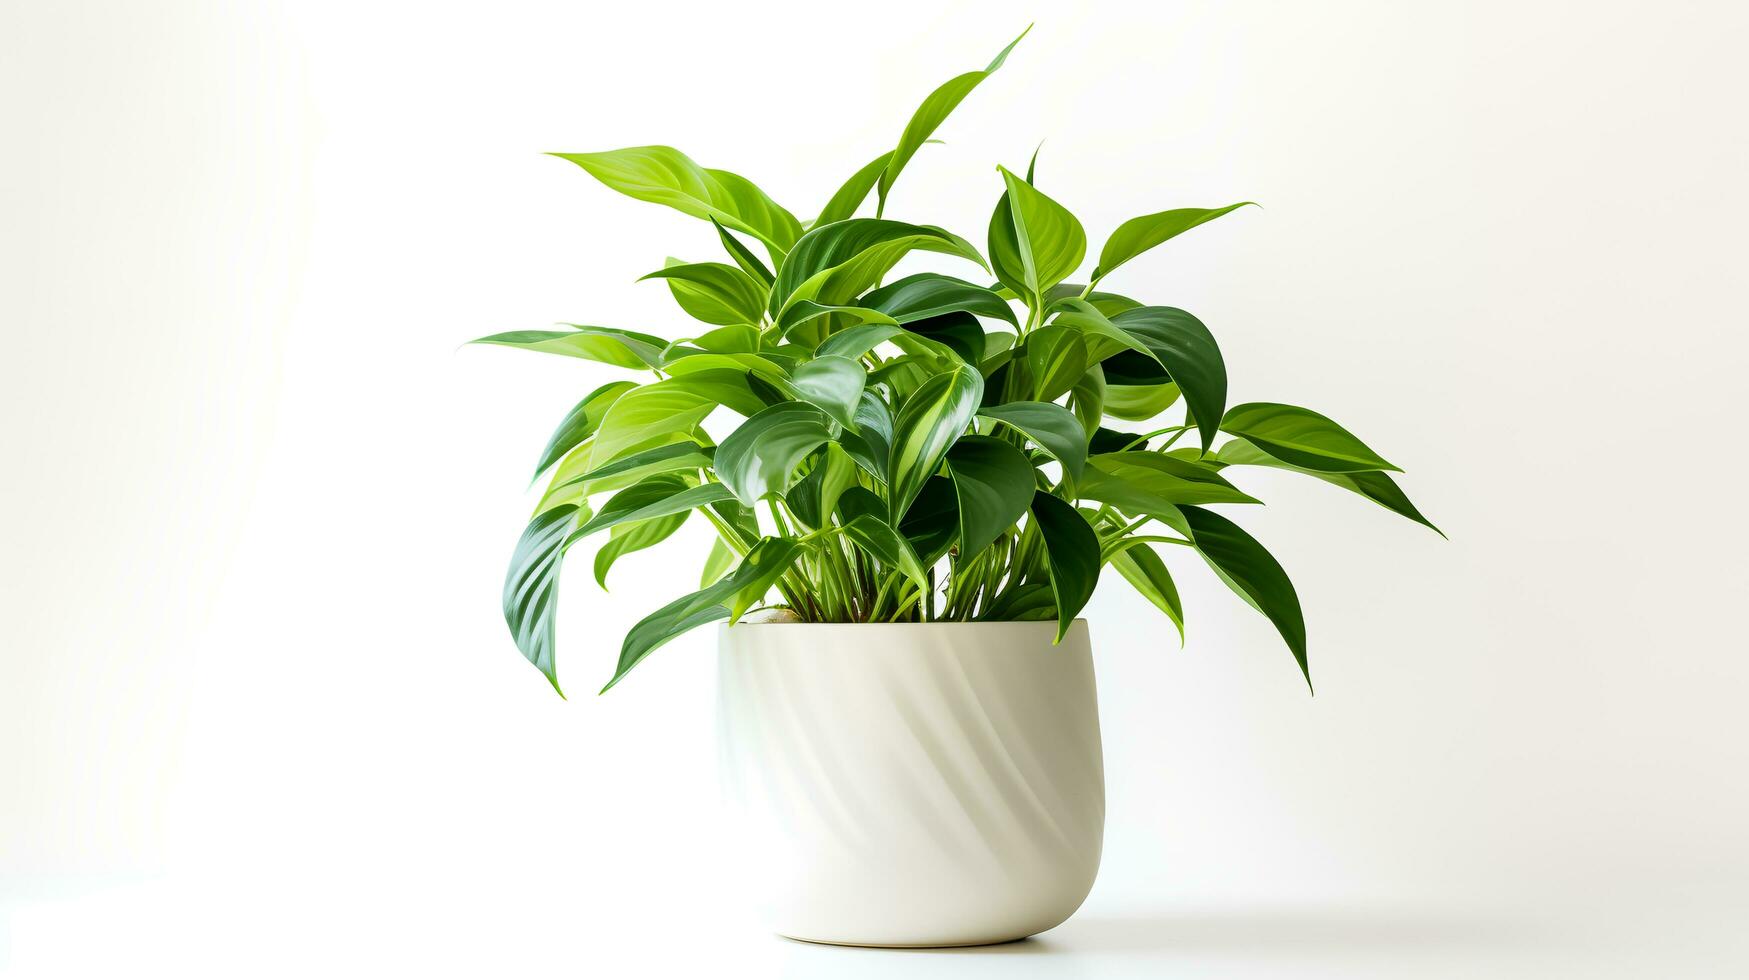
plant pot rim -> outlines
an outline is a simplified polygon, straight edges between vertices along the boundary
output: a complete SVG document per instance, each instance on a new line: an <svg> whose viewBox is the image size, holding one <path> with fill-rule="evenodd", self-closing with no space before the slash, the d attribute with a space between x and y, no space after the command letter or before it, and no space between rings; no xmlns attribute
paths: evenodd
<svg viewBox="0 0 1749 980"><path fill-rule="evenodd" d="M732 624L724 623L719 626L724 630L748 627L793 627L874 628L898 629L923 627L946 628L966 628L1004 626L1024 626L1055 629L1057 625L1055 620L944 621L883 623L847 622L813 622L786 620L758 621L745 620ZM1085 625L1089 621L1083 617L1077 617L1071 623L1071 627L1077 624Z"/></svg>

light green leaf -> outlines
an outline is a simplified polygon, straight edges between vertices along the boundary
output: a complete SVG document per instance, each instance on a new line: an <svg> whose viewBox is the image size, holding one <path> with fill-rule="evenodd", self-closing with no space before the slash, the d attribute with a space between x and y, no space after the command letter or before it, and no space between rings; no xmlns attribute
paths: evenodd
<svg viewBox="0 0 1749 980"><path fill-rule="evenodd" d="M526 330L505 332L480 338L470 343L512 347L585 359L625 368L643 370L659 365L667 342L655 336L610 328L587 326L575 326L565 330Z"/></svg>
<svg viewBox="0 0 1749 980"><path fill-rule="evenodd" d="M599 387L584 397L565 417L549 439L535 471L535 479L591 435L599 426L607 410L620 396L637 387L634 382L618 381Z"/></svg>
<svg viewBox="0 0 1749 980"><path fill-rule="evenodd" d="M751 417L719 445L714 458L714 468L717 476L743 504L750 506L770 493L785 491L794 480L796 469L805 458L832 436L830 419L821 409L803 402L784 402L772 406Z"/></svg>
<svg viewBox="0 0 1749 980"><path fill-rule="evenodd" d="M1120 541L1115 549L1108 552L1107 561L1145 598L1167 615L1178 630L1182 646L1184 635L1182 602L1168 570L1156 552L1144 541L1128 538Z"/></svg>
<svg viewBox="0 0 1749 980"><path fill-rule="evenodd" d="M1253 202L1240 202L1223 208L1211 209L1190 208L1169 210L1130 219L1119 226L1107 240L1092 278L1096 282L1130 259L1182 233Z"/></svg>
<svg viewBox="0 0 1749 980"><path fill-rule="evenodd" d="M1001 422L1020 432L1061 463L1065 474L1072 484L1081 478L1087 456L1087 438L1080 422L1072 412L1062 406L1043 401L1019 401L980 409L978 415Z"/></svg>
<svg viewBox="0 0 1749 980"><path fill-rule="evenodd" d="M1104 362L1121 352L1133 352L1158 366L1158 358L1144 342L1084 300L1070 299L1056 303L1059 311L1051 323L1080 331L1087 345L1089 361L1096 363ZM1108 383L1118 381L1108 369L1105 377Z"/></svg>
<svg viewBox="0 0 1749 980"><path fill-rule="evenodd" d="M1050 580L1057 611L1058 627L1056 642L1060 641L1092 594L1098 578L1101 565L1098 537L1082 515L1070 504L1041 490L1035 492L1031 510L1045 543Z"/></svg>
<svg viewBox="0 0 1749 980"><path fill-rule="evenodd" d="M838 356L857 359L883 342L904 334L904 329L893 323L865 323L835 333L820 344L816 351L817 356Z"/></svg>
<svg viewBox="0 0 1749 980"><path fill-rule="evenodd" d="M753 277L739 268L723 263L685 263L672 259L663 269L645 275L642 279L665 278L676 301L687 314L703 322L724 326L760 323L768 293Z"/></svg>
<svg viewBox="0 0 1749 980"><path fill-rule="evenodd" d="M1213 457L1220 463L1234 465L1261 465L1305 474L1358 494L1445 537L1444 532L1423 516L1398 485L1387 473L1375 471L1333 473L1307 469L1275 458L1245 439L1234 439L1225 444Z"/></svg>
<svg viewBox="0 0 1749 980"><path fill-rule="evenodd" d="M710 221L717 232L721 242L738 267L752 277L765 289L769 289L774 280L773 274L762 260L711 216Z"/></svg>
<svg viewBox="0 0 1749 980"><path fill-rule="evenodd" d="M823 317L836 316L850 322L846 330L865 325L896 326L896 321L880 311L858 306L844 305L828 305L804 299L788 304L776 321L775 325L779 335L800 342L805 342L807 338L799 334L791 336L802 325Z"/></svg>
<svg viewBox="0 0 1749 980"><path fill-rule="evenodd" d="M929 378L906 400L896 420L890 458L889 500L893 514L904 514L926 481L934 475L949 447L965 432L976 412L983 393L982 379L975 369L963 364Z"/></svg>
<svg viewBox="0 0 1749 980"><path fill-rule="evenodd" d="M1335 422L1324 416L1306 409L1277 403L1246 403L1229 409L1220 423L1221 430L1246 439L1273 457L1306 469L1324 472L1400 471Z"/></svg>
<svg viewBox="0 0 1749 980"><path fill-rule="evenodd" d="M563 692L556 678L555 651L555 622L560 571L566 546L580 511L573 505L564 505L536 515L527 526L514 551L503 589L503 613L516 645L526 658L538 668L563 698Z"/></svg>
<svg viewBox="0 0 1749 980"><path fill-rule="evenodd" d="M732 493L722 483L707 483L691 487L674 475L660 475L648 478L612 496L598 513L574 531L567 543L576 541L620 524L641 522L691 510L732 498Z"/></svg>
<svg viewBox="0 0 1749 980"><path fill-rule="evenodd" d="M602 689L602 694L614 686L632 669L653 651L674 638L700 625L727 618L734 618L762 596L791 566L801 546L793 539L765 538L756 543L737 568L726 577L700 590L668 604L635 625L626 635L614 675Z"/></svg>
<svg viewBox="0 0 1749 980"><path fill-rule="evenodd" d="M700 219L714 219L723 226L755 236L768 246L776 260L802 235L799 221L745 178L727 171L702 168L683 153L668 146L643 146L593 153L558 153L553 155L576 164L610 188L635 199L661 204Z"/></svg>
<svg viewBox="0 0 1749 980"><path fill-rule="evenodd" d="M1083 430L1090 439L1099 430L1104 414L1104 400L1107 387L1099 365L1093 364L1069 392L1069 407L1081 423Z"/></svg>
<svg viewBox="0 0 1749 980"><path fill-rule="evenodd" d="M1006 182L1015 253L1019 261L1019 284L1036 299L1035 305L1042 306L1044 297L1051 288L1074 272L1085 256L1086 238L1080 222L1065 208L1005 168L998 167Z"/></svg>
<svg viewBox="0 0 1749 980"><path fill-rule="evenodd" d="M721 580L735 565L739 558L735 551L719 536L714 540L701 570L700 587L707 587Z"/></svg>
<svg viewBox="0 0 1749 980"><path fill-rule="evenodd" d="M1089 465L1159 499L1172 504L1261 503L1240 491L1220 475L1217 467L1153 452L1136 450L1100 454L1089 457Z"/></svg>
<svg viewBox="0 0 1749 980"><path fill-rule="evenodd" d="M788 388L797 397L822 409L840 424L854 429L856 425L854 417L864 389L866 371L861 363L850 358L829 355L816 358L799 366L789 380Z"/></svg>
<svg viewBox="0 0 1749 980"><path fill-rule="evenodd" d="M873 391L863 390L854 419L856 423L854 430L841 433L839 443L845 450L865 471L884 484L890 483L890 461L894 427L893 417L886 403Z"/></svg>
<svg viewBox="0 0 1749 980"><path fill-rule="evenodd" d="M851 218L878 182L892 156L892 152L886 152L877 157L854 174L833 196L812 224L812 228Z"/></svg>
<svg viewBox="0 0 1749 980"><path fill-rule="evenodd" d="M604 465L627 453L647 448L662 437L678 432L692 432L719 404L747 417L764 409L765 402L751 386L747 372L719 369L680 375L638 388L623 395L609 408L595 437L592 458L594 465Z"/></svg>
<svg viewBox="0 0 1749 980"><path fill-rule="evenodd" d="M1115 418L1133 421L1147 421L1156 418L1178 401L1180 394L1178 386L1169 382L1149 385L1130 385L1108 384L1105 391L1105 414Z"/></svg>
<svg viewBox="0 0 1749 980"><path fill-rule="evenodd" d="M606 578L613 564L624 555L649 548L664 541L682 526L690 514L689 510L667 516L633 524L622 524L613 528L610 534L610 540L597 551L593 564L594 574L598 585L603 589L607 588Z"/></svg>
<svg viewBox="0 0 1749 980"><path fill-rule="evenodd" d="M1036 471L1023 452L1011 444L989 436L967 435L954 444L947 453L947 466L958 498L960 561L970 559L992 544L1000 534L1016 524L1028 510L1037 485Z"/></svg>
<svg viewBox="0 0 1749 980"><path fill-rule="evenodd" d="M1182 512L1192 528L1191 536L1198 550L1223 581L1250 604L1271 620L1291 650L1310 688L1305 626L1299 600L1290 580L1280 565L1254 538L1225 517L1198 507L1186 506Z"/></svg>
<svg viewBox="0 0 1749 980"><path fill-rule="evenodd" d="M1085 341L1079 332L1058 324L1049 324L1028 332L1024 344L1026 369L1033 382L1033 395L1036 400L1052 401L1071 390L1084 377L1091 362Z"/></svg>
<svg viewBox="0 0 1749 980"><path fill-rule="evenodd" d="M946 118L981 81L1000 68L1008 54L1031 29L1031 25L1006 46L984 70L964 73L941 85L926 98L910 119L898 144L883 168L878 183L879 207L877 214L884 212L884 204L894 183L906 164Z"/></svg>
<svg viewBox="0 0 1749 980"><path fill-rule="evenodd" d="M556 477L549 494L575 486L598 484L611 478L635 475L640 478L667 473L693 471L710 466L714 449L686 440L655 447L625 456L606 464L560 480ZM586 492L595 492L592 487Z"/></svg>

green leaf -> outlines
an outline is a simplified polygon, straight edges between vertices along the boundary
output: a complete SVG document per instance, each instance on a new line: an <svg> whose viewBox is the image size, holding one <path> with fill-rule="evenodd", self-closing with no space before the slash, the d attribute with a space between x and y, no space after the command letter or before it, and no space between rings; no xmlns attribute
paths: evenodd
<svg viewBox="0 0 1749 980"><path fill-rule="evenodd" d="M1184 208L1164 211L1131 219L1120 225L1112 234L1101 251L1100 259L1091 279L1096 282L1127 261L1160 244L1182 233L1253 202L1241 202L1221 208L1213 209Z"/></svg>
<svg viewBox="0 0 1749 980"><path fill-rule="evenodd" d="M878 182L892 156L892 152L885 152L859 170L835 193L813 223L812 228L851 218Z"/></svg>
<svg viewBox="0 0 1749 980"><path fill-rule="evenodd" d="M637 387L634 382L618 381L600 387L585 396L566 416L555 430L543 451L535 473L534 480L591 435L600 424L607 410L620 396Z"/></svg>
<svg viewBox="0 0 1749 980"><path fill-rule="evenodd" d="M1071 504L1043 491L1035 491L1031 509L1046 547L1050 581L1057 610L1058 628L1056 642L1060 641L1093 593L1101 567L1099 539L1086 520Z"/></svg>
<svg viewBox="0 0 1749 980"><path fill-rule="evenodd" d="M514 551L503 589L503 613L515 643L524 656L538 668L563 698L563 693L556 678L555 653L555 622L560 571L566 546L580 511L574 505L564 505L536 515L526 527Z"/></svg>
<svg viewBox="0 0 1749 980"><path fill-rule="evenodd" d="M911 251L921 250L960 256L981 266L985 263L974 247L957 236L940 228L887 220L853 218L814 228L801 237L779 268L768 305L769 310L779 321L788 305L808 299L827 306L844 305L878 282L898 261Z"/></svg>
<svg viewBox="0 0 1749 980"><path fill-rule="evenodd" d="M1031 25L1006 46L984 70L964 73L941 85L926 98L910 119L897 146L882 169L878 183L879 207L877 214L884 211L884 204L894 183L910 159L946 118L981 81L1000 68L1009 53L1031 29Z"/></svg>
<svg viewBox="0 0 1749 980"><path fill-rule="evenodd" d="M1141 307L1117 314L1111 322L1145 344L1153 357L1182 392L1192 418L1198 426L1204 450L1208 450L1219 427L1227 396L1227 376L1223 358L1212 335L1200 320L1183 310L1167 307Z"/></svg>
<svg viewBox="0 0 1749 980"><path fill-rule="evenodd" d="M635 625L626 635L614 675L600 693L608 691L655 649L699 625L735 616L765 593L792 564L801 546L793 539L765 538L756 544L733 572L717 582L668 604Z"/></svg>
<svg viewBox="0 0 1749 980"><path fill-rule="evenodd" d="M974 369L963 364L928 379L905 402L896 419L889 468L889 499L893 513L904 514L926 481L934 475L949 447L965 432L977 410L983 391L982 377Z"/></svg>
<svg viewBox="0 0 1749 980"><path fill-rule="evenodd" d="M1024 435L1062 464L1064 472L1072 485L1081 478L1087 456L1087 438L1080 421L1066 408L1049 402L1033 401L1019 401L981 409L978 415L1004 423Z"/></svg>
<svg viewBox="0 0 1749 980"><path fill-rule="evenodd" d="M918 338L929 342L931 353L937 353L941 347L952 353L950 360L962 361L969 365L978 365L984 357L985 336L982 326L973 315L961 312L954 312L927 319L917 320L904 324L909 337L902 335L894 340L896 345L905 346L907 339Z"/></svg>
<svg viewBox="0 0 1749 980"><path fill-rule="evenodd" d="M802 298L785 306L775 323L779 335L802 343L809 339L799 334L793 337L799 326L824 317L837 317L850 323L846 329L854 329L858 326L870 325L883 326L896 326L896 322L880 311L852 305L829 305Z"/></svg>
<svg viewBox="0 0 1749 980"><path fill-rule="evenodd" d="M1182 603L1173 581L1166 567L1155 551L1144 542L1126 538L1109 557L1110 564L1145 598L1166 614L1176 626L1183 644L1184 634Z"/></svg>
<svg viewBox="0 0 1749 980"><path fill-rule="evenodd" d="M904 324L958 312L1004 320L1012 325L1018 325L1014 310L992 290L948 276L932 273L920 273L896 281L871 292L862 298L860 305L887 314L895 323Z"/></svg>
<svg viewBox="0 0 1749 980"><path fill-rule="evenodd" d="M899 571L917 585L920 592L929 590L928 572L910 542L890 525L875 514L866 513L858 516L844 525L844 533L859 547L888 567Z"/></svg>
<svg viewBox="0 0 1749 980"><path fill-rule="evenodd" d="M668 146L643 146L593 153L558 153L553 155L576 164L610 188L635 199L661 204L700 219L713 219L723 226L752 235L766 244L776 258L789 250L802 233L799 221L745 178L727 171L702 168L683 153Z"/></svg>
<svg viewBox="0 0 1749 980"><path fill-rule="evenodd" d="M663 437L678 432L691 432L720 404L740 414L750 416L762 410L766 404L752 388L746 372L718 369L680 375L627 392L610 406L594 439L593 462L604 465L627 453L646 448Z"/></svg>
<svg viewBox="0 0 1749 980"><path fill-rule="evenodd" d="M886 403L874 391L864 390L860 397L856 414L854 431L840 433L839 444L864 470L884 484L890 483L890 465L894 420Z"/></svg>
<svg viewBox="0 0 1749 980"><path fill-rule="evenodd" d="M739 557L722 537L715 538L701 570L700 587L707 587L721 580L735 565Z"/></svg>
<svg viewBox="0 0 1749 980"><path fill-rule="evenodd" d="M622 524L612 529L610 540L596 553L593 564L593 570L598 585L605 591L607 574L615 562L626 554L649 548L665 540L678 530L690 515L689 510L678 513L633 524Z"/></svg>
<svg viewBox="0 0 1749 980"><path fill-rule="evenodd" d="M766 290L749 274L737 267L722 263L684 263L671 259L663 269L644 275L641 279L665 278L676 301L687 314L703 322L725 326L760 323L767 297Z"/></svg>
<svg viewBox="0 0 1749 980"><path fill-rule="evenodd" d="M598 513L574 531L569 540L573 542L620 524L640 522L687 511L731 498L733 494L721 483L709 483L688 487L685 482L672 475L661 475L648 478L612 496Z"/></svg>
<svg viewBox="0 0 1749 980"><path fill-rule="evenodd" d="M643 370L659 365L667 342L652 335L595 326L575 326L565 330L526 330L505 332L477 339L469 343L512 347L585 359L631 369Z"/></svg>
<svg viewBox="0 0 1749 980"><path fill-rule="evenodd" d="M952 546L957 539L959 528L959 508L957 495L952 479L936 475L927 481L899 523L898 529L912 544L926 568L934 565ZM849 499L852 493L847 492L844 498Z"/></svg>
<svg viewBox="0 0 1749 980"><path fill-rule="evenodd" d="M1004 592L977 620L982 622L1047 621L1056 618L1056 598L1051 586L1041 581L1021 584Z"/></svg>
<svg viewBox="0 0 1749 980"><path fill-rule="evenodd" d="M994 542L999 535L1017 523L1029 508L1037 483L1035 469L1023 452L1007 442L989 436L967 435L954 444L947 453L947 465L958 499L960 559L965 560L975 556Z"/></svg>
<svg viewBox="0 0 1749 980"><path fill-rule="evenodd" d="M790 378L789 387L797 397L818 407L845 427L856 428L855 416L864 388L866 370L860 362L851 358L828 355L816 358L799 366Z"/></svg>
<svg viewBox="0 0 1749 980"><path fill-rule="evenodd" d="M721 242L738 267L756 280L764 289L769 289L774 280L773 274L762 260L729 232L712 216L710 221L717 232Z"/></svg>
<svg viewBox="0 0 1749 980"><path fill-rule="evenodd" d="M904 329L894 324L876 322L857 325L833 334L820 344L816 351L816 356L838 356L857 359L880 344L903 334Z"/></svg>
<svg viewBox="0 0 1749 980"><path fill-rule="evenodd" d="M1086 375L1090 362L1086 343L1079 332L1062 325L1050 324L1031 331L1025 339L1024 345L1027 370L1033 381L1033 398L1043 401L1052 401L1070 391Z"/></svg>
<svg viewBox="0 0 1749 980"><path fill-rule="evenodd" d="M1306 631L1299 600L1290 580L1280 565L1254 538L1225 517L1198 507L1186 506L1183 513L1192 530L1191 536L1198 550L1225 583L1273 623L1292 652L1311 688L1306 648Z"/></svg>
<svg viewBox="0 0 1749 980"><path fill-rule="evenodd" d="M1123 352L1133 352L1158 368L1158 359L1146 344L1085 301L1076 298L1058 302L1059 312L1051 322L1056 325L1071 328L1080 332L1087 343L1089 361L1112 363L1108 359ZM1106 377L1107 383L1123 380L1107 369Z"/></svg>
<svg viewBox="0 0 1749 980"><path fill-rule="evenodd" d="M1075 271L1085 256L1086 238L1080 222L1065 208L1005 168L998 167L1006 182L1015 253L1019 259L1020 283L1041 308L1047 291Z"/></svg>
<svg viewBox="0 0 1749 980"><path fill-rule="evenodd" d="M628 455L560 481L556 478L548 494L573 486L598 484L611 478L635 475L641 478L660 474L699 470L711 466L714 448L699 445L687 440L659 446ZM586 492L595 492L591 486Z"/></svg>
<svg viewBox="0 0 1749 980"><path fill-rule="evenodd" d="M770 407L750 418L720 444L715 454L714 467L717 476L743 504L751 506L771 492L783 492L791 485L797 468L806 457L831 438L830 419L821 409L803 402L784 402Z"/></svg>
<svg viewBox="0 0 1749 980"><path fill-rule="evenodd" d="M833 443L827 443L824 452L817 457L808 473L785 493L785 500L791 512L811 529L817 530L826 526L843 493L856 484L857 465L841 447Z"/></svg>
<svg viewBox="0 0 1749 980"><path fill-rule="evenodd" d="M1104 414L1104 400L1107 389L1100 366L1094 363L1069 392L1069 407L1081 423L1083 430L1091 440L1099 430Z"/></svg>
<svg viewBox="0 0 1749 980"><path fill-rule="evenodd" d="M1108 384L1105 394L1104 413L1115 418L1133 421L1146 421L1156 418L1178 401L1180 390L1177 385L1168 382L1151 385L1130 385Z"/></svg>
<svg viewBox="0 0 1749 980"><path fill-rule="evenodd" d="M1221 430L1246 439L1275 458L1309 470L1324 472L1400 471L1335 422L1324 416L1306 409L1277 403L1247 403L1230 408L1220 422Z"/></svg>
<svg viewBox="0 0 1749 980"><path fill-rule="evenodd" d="M1220 463L1234 465L1261 465L1305 474L1358 494L1445 537L1444 532L1423 516L1403 491L1387 473L1375 471L1332 473L1303 468L1275 458L1245 439L1234 439L1225 444L1213 457Z"/></svg>
<svg viewBox="0 0 1749 980"><path fill-rule="evenodd" d="M1090 456L1089 466L1126 483L1158 500L1173 504L1261 503L1239 490L1221 476L1216 467L1148 451L1123 451Z"/></svg>

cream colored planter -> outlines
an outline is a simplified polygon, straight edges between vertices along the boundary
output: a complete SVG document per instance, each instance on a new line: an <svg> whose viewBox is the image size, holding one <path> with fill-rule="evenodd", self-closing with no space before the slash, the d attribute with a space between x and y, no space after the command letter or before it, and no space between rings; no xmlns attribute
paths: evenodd
<svg viewBox="0 0 1749 980"><path fill-rule="evenodd" d="M1104 813L1102 751L1086 621L1076 621L1061 644L1053 647L1054 623L816 624L742 624L720 629L720 715L723 774L749 890L763 894L773 930L791 938L830 943L883 946L974 945L1018 939L1058 926L1080 906L1093 884L1100 860Z"/></svg>

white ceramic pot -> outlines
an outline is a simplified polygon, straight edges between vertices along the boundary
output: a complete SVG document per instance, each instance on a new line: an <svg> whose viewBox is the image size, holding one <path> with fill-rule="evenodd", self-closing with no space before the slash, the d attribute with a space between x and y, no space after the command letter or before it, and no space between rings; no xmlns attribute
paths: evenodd
<svg viewBox="0 0 1749 980"><path fill-rule="evenodd" d="M1093 668L1085 620L1075 622L1060 645L1052 645L1055 623L743 624L720 629L720 744L725 787L750 888L763 891L773 929L783 936L817 942L878 946L974 945L1016 940L1058 926L1078 908L1093 885L1101 854L1104 812L1103 771Z"/></svg>

